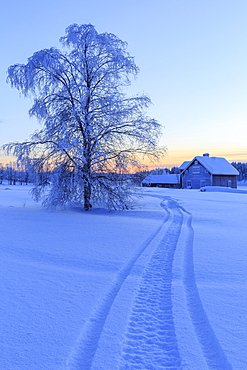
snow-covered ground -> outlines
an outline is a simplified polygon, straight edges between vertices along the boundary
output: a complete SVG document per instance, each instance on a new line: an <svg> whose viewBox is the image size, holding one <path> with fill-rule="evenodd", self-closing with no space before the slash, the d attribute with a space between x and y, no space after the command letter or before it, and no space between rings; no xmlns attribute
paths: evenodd
<svg viewBox="0 0 247 370"><path fill-rule="evenodd" d="M137 200L137 207L131 211L109 213L103 209L94 209L88 213L75 209L51 212L46 211L31 200L28 186L16 186L0 185L0 223L1 227L0 252L0 288L1 294L0 317L0 370L30 370L91 369L95 370L170 369L202 370L207 369L222 369L247 370L247 195L243 192L236 193L150 188L143 190L143 198Z"/></svg>

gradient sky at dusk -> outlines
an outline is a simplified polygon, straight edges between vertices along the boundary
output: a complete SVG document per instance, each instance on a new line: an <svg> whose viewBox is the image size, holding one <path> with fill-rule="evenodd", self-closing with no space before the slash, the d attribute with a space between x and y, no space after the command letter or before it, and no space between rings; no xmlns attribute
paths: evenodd
<svg viewBox="0 0 247 370"><path fill-rule="evenodd" d="M149 113L158 120L164 128L161 143L168 147L168 154L162 162L164 166L181 164L185 160L189 160L208 151L213 156L222 156L231 161L247 162L247 0L127 0L123 1L113 0L45 0L38 2L31 0L13 0L2 4L0 28L1 39L0 78L0 145L7 142L26 140L40 125L28 116L28 111L31 106L31 101L19 96L19 92L6 83L6 71L9 66L16 63L26 63L27 59L36 51L53 46L60 47L59 40L67 26L73 23L83 24L90 23L94 25L98 32L110 32L115 34L121 39L128 42L128 50L135 60L140 69L139 78L131 84L130 94L146 92L151 98L153 103ZM0 155L0 162L6 162L6 158Z"/></svg>

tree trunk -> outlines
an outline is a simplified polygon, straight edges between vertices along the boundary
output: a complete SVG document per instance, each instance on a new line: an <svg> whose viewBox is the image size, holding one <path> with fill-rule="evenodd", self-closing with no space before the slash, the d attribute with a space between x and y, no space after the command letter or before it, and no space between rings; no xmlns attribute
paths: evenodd
<svg viewBox="0 0 247 370"><path fill-rule="evenodd" d="M85 211L91 210L89 209L93 207L92 206L90 202L91 196L91 184L87 181L84 186L84 210L87 210Z"/></svg>
<svg viewBox="0 0 247 370"><path fill-rule="evenodd" d="M91 196L91 187L90 178L91 168L90 143L90 134L85 129L84 136L84 149L83 156L84 154L85 163L83 168L84 178L85 183L84 184L84 210L89 211L92 206L90 202Z"/></svg>

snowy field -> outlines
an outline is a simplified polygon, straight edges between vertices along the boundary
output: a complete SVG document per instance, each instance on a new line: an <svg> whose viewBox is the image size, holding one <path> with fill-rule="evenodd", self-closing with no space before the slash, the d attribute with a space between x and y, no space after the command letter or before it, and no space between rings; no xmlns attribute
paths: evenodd
<svg viewBox="0 0 247 370"><path fill-rule="evenodd" d="M137 207L131 211L109 213L103 209L94 209L88 213L73 209L51 212L46 211L31 200L28 185L16 186L0 185L0 223L1 227L0 270L1 301L0 310L0 369L7 370L85 370L180 369L193 370L220 369L247 370L247 195L244 191L235 193L149 188L143 190L143 197L137 200Z"/></svg>

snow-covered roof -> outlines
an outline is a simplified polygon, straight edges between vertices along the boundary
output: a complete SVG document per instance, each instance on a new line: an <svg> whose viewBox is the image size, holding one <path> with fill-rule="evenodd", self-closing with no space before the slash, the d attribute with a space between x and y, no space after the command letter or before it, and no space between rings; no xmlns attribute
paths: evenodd
<svg viewBox="0 0 247 370"><path fill-rule="evenodd" d="M235 168L224 158L219 157L201 156L196 156L183 170L187 169L196 159L206 170L213 175L238 175L239 173L236 168Z"/></svg>
<svg viewBox="0 0 247 370"><path fill-rule="evenodd" d="M178 174L157 175L155 175L149 174L142 182L143 183L147 183L152 184L150 183L165 184L179 184L180 182L180 175Z"/></svg>
<svg viewBox="0 0 247 370"><path fill-rule="evenodd" d="M188 165L191 161L185 161L179 166L179 170L184 170Z"/></svg>

